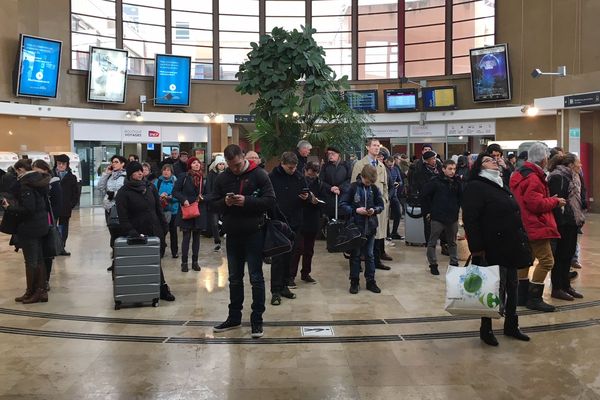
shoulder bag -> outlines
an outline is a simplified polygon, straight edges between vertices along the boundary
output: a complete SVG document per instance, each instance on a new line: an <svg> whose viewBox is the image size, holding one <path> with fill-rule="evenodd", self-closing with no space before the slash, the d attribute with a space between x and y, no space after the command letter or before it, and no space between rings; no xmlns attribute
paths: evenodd
<svg viewBox="0 0 600 400"><path fill-rule="evenodd" d="M56 223L49 200L46 197L46 202L49 210L48 213L49 230L43 241L43 253L44 257L54 257L59 255L64 252L64 243L61 235Z"/></svg>

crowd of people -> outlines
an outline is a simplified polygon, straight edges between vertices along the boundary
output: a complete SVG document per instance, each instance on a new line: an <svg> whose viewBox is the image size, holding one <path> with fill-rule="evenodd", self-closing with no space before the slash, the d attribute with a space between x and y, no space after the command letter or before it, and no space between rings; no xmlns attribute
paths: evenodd
<svg viewBox="0 0 600 400"><path fill-rule="evenodd" d="M349 293L356 295L360 290L360 272L364 273L366 291L382 293L375 276L377 270L391 270L384 262L393 260L385 249L404 239L398 229L408 204L421 207L427 265L432 276L440 274L436 248L439 240L450 265L458 265L457 235L462 221L474 265L500 265L505 334L521 340L530 340L518 326L517 305L546 312L555 310L541 298L547 273L551 273L553 298L568 300L584 297L571 286L577 266L577 239L585 220L586 198L579 158L558 148L550 150L542 143L534 143L524 155L504 154L499 145L491 145L478 155L465 154L442 161L430 145L423 145L420 157L410 162L405 154L391 154L375 137L366 141L366 154L361 160L344 159L342 151L333 146L328 147L321 162L311 161L311 143L302 139L294 150L281 154L279 165L268 174L258 154L251 150L244 154L238 145L230 145L206 167L202 161L176 149L161 164L157 174L133 155L127 159L115 154L97 186L104 193L103 204L112 248L117 236L156 236L161 240L160 253L163 258L168 246L172 258L181 258L181 272L200 271L200 244L202 234L213 237L214 252L222 252L222 236L226 234L225 249L229 272L230 303L227 319L213 329L217 333L240 327L244 297L243 280L246 262L252 288L251 336L262 337L266 295L262 262L271 263L271 306L295 298L299 268L301 284L316 284L312 266L315 242L330 220L351 221L362 234L361 244L345 255L349 260ZM2 179L3 232L13 234L13 243L23 251L27 282L26 293L14 300L25 304L47 301L52 258L44 256L44 238L54 217L66 244L71 211L78 201L77 181L70 170L68 156L60 155L53 170L43 161L19 160ZM267 220L282 220L293 233L291 251L263 260L264 233ZM489 318L481 318L480 338L487 344L498 345ZM175 301L161 269L160 299ZM529 278L534 259L538 260Z"/></svg>

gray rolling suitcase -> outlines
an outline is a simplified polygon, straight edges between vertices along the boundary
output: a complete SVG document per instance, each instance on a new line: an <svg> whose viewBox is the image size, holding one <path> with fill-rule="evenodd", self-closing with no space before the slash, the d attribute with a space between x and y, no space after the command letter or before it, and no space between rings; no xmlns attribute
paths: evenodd
<svg viewBox="0 0 600 400"><path fill-rule="evenodd" d="M113 286L115 310L119 309L123 303L131 304L151 302L154 307L158 306L160 295L160 239L156 237L120 237L115 240L114 247L114 275Z"/></svg>
<svg viewBox="0 0 600 400"><path fill-rule="evenodd" d="M406 245L413 246L426 246L425 238L423 221L421 209L420 207L407 204L406 208L405 219L405 241Z"/></svg>

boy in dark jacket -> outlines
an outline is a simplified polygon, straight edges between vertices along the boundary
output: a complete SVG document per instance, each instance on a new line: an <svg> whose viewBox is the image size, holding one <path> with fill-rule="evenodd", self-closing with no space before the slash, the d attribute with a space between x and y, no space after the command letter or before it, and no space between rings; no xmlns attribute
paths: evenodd
<svg viewBox="0 0 600 400"><path fill-rule="evenodd" d="M361 254L365 258L365 270L366 288L374 293L380 293L381 289L377 285L375 279L375 264L373 251L378 225L377 215L381 213L384 208L384 204L382 196L375 184L377 180L377 169L368 163L363 168L357 181L351 185L350 189L342 195L340 206L346 214L351 216L353 222L358 226L366 240L360 248L353 249L350 260L350 286L349 293L356 294L359 290L359 282L360 262Z"/></svg>
<svg viewBox="0 0 600 400"><path fill-rule="evenodd" d="M450 264L457 266L458 262L457 254L456 237L458 229L458 216L460 207L461 193L461 184L455 179L456 167L456 163L452 160L446 160L442 166L442 170L443 174L434 178L424 186L421 196L423 214L431 225L431 232L428 240L427 249L427 257L429 264L430 271L432 275L439 275L436 253L436 248L437 242L442 234L445 233L450 257Z"/></svg>

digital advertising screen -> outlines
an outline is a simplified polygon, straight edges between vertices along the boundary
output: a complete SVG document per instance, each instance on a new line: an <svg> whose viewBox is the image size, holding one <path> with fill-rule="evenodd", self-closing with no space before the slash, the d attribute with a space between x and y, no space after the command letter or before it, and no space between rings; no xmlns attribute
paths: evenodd
<svg viewBox="0 0 600 400"><path fill-rule="evenodd" d="M473 97L474 102L511 100L510 74L507 44L501 44L489 47L470 49L471 78Z"/></svg>
<svg viewBox="0 0 600 400"><path fill-rule="evenodd" d="M357 90L353 91L345 91L346 100L348 104L352 109L357 110L368 112L376 112L378 109L378 99L377 90Z"/></svg>
<svg viewBox="0 0 600 400"><path fill-rule="evenodd" d="M56 98L58 86L61 55L62 42L60 41L42 38L21 34L20 39L19 61L16 80L16 95L19 96L49 98Z"/></svg>
<svg viewBox="0 0 600 400"><path fill-rule="evenodd" d="M88 101L93 102L125 103L126 93L128 52L125 50L101 48L102 47L90 47L90 55L88 81Z"/></svg>
<svg viewBox="0 0 600 400"><path fill-rule="evenodd" d="M405 89L388 89L384 90L385 110L387 112L409 112L417 110L417 89L409 88Z"/></svg>
<svg viewBox="0 0 600 400"><path fill-rule="evenodd" d="M426 87L422 88L423 109L427 111L445 110L456 109L457 105L456 86L440 86L438 87Z"/></svg>
<svg viewBox="0 0 600 400"><path fill-rule="evenodd" d="M184 56L175 56L171 55L157 54L155 58L154 103L158 106L190 106L191 81L190 77L191 69L191 58Z"/></svg>

